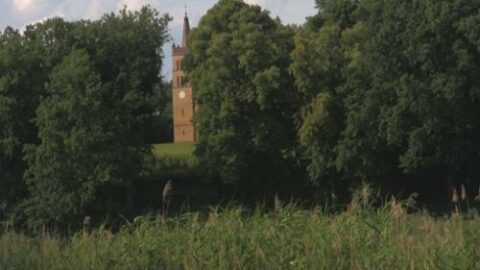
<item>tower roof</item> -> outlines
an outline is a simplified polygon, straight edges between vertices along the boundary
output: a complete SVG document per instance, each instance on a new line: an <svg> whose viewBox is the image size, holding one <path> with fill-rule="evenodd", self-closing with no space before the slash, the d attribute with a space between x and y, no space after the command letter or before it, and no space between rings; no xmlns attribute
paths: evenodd
<svg viewBox="0 0 480 270"><path fill-rule="evenodd" d="M190 28L189 21L187 14L188 13L185 13L183 29L182 46L182 47L186 48L188 44L188 36L190 32Z"/></svg>

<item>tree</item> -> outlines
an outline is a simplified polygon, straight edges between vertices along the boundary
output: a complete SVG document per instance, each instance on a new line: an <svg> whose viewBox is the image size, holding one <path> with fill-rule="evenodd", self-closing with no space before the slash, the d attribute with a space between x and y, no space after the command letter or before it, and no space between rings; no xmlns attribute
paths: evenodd
<svg viewBox="0 0 480 270"><path fill-rule="evenodd" d="M172 102L172 89L171 82L163 82L155 87L155 95L156 102L154 102L156 110L149 120L150 124L149 123L150 128L147 132L147 140L150 144L167 143L173 141L173 125Z"/></svg>
<svg viewBox="0 0 480 270"><path fill-rule="evenodd" d="M297 35L292 70L302 97L301 122L299 137L309 164L308 169L311 179L320 183L336 183L340 178L352 183L365 181L378 183L388 187L400 183L406 179L434 178L452 181L456 179L478 179L479 146L478 105L478 59L479 55L478 36L475 25L479 20L477 12L480 4L461 0L455 1L356 1L350 0L340 1L318 0L319 14L309 20L304 29Z"/></svg>
<svg viewBox="0 0 480 270"><path fill-rule="evenodd" d="M28 119L21 119L28 116L28 112L31 108L27 107L31 99L26 92L28 71L25 64L24 49L21 45L22 43L20 34L12 29L8 27L0 36L0 146L0 187L0 219L4 211L10 211L11 207L18 202L17 196L25 192L25 186L22 180L22 174L25 169L25 165L22 160L22 143L26 140L32 139L29 133Z"/></svg>
<svg viewBox="0 0 480 270"><path fill-rule="evenodd" d="M294 119L297 103L297 93L288 70L290 62L289 54L293 48L293 32L292 28L282 26L279 21L272 20L266 11L262 11L259 6L250 6L238 0L221 0L202 18L197 28L193 29L189 41L189 52L185 59L185 67L194 90L194 95L198 105L194 118L197 136L195 153L202 167L212 176L218 176L227 183L235 183L246 189L255 189L259 195L273 192L281 186L283 180L295 181L295 133Z"/></svg>
<svg viewBox="0 0 480 270"><path fill-rule="evenodd" d="M362 47L366 40L365 27L358 18L358 1L344 1L317 1L318 14L313 17L309 18L302 30L297 33L295 40L295 49L292 54L293 58L291 69L301 96L300 123L298 130L299 141L305 157L310 180L321 187L328 194L334 190L344 189L350 182L340 181L344 178L337 164L338 152L338 146L345 128L346 111L344 102L346 97L343 89L348 83L355 80L351 71L357 69Z"/></svg>
<svg viewBox="0 0 480 270"><path fill-rule="evenodd" d="M23 174L27 166L23 158L23 148L25 144L33 144L38 143L37 130L32 122L41 96L45 93L44 85L48 77L44 70L44 62L41 55L34 50L30 39L21 35L18 31L8 27L0 35L0 153L0 204L0 217L3 211L11 212L26 195L26 186L23 180Z"/></svg>
<svg viewBox="0 0 480 270"><path fill-rule="evenodd" d="M344 138L339 146L340 152L339 162L343 170L355 173L373 181L385 181L399 175L410 177L417 177L423 175L436 181L445 180L455 181L477 178L480 146L478 121L479 113L479 95L478 62L479 58L478 35L475 25L479 19L478 15L479 3L470 1L426 1L363 1L369 38L361 59L365 71L362 75L367 83L357 87L348 87L347 118Z"/></svg>
<svg viewBox="0 0 480 270"><path fill-rule="evenodd" d="M161 48L167 37L168 16L159 16L158 12L148 7L143 7L139 12L129 12L124 9L117 15L113 14L105 15L101 20L93 22L84 21L71 23L67 28L73 37L69 52L51 72L46 95L42 100L36 112L36 125L39 131L40 145L29 145L26 157L29 167L26 176L31 196L23 206L31 226L77 224L86 215L92 215L132 210L134 192L131 184L141 172L144 157L150 153L146 132L149 128L151 117L158 108L157 89L160 84Z"/></svg>
<svg viewBox="0 0 480 270"><path fill-rule="evenodd" d="M111 179L110 171L119 171L110 162L112 158L108 156L110 145L115 139L115 133L118 123L109 121L108 109L101 102L105 95L102 91L100 76L92 70L92 65L86 52L81 50L71 52L53 72L49 90L49 97L43 100L37 111L37 123L42 143L28 154L30 166L28 171L30 188L32 195L31 205L28 210L30 218L43 224L53 221L58 222L64 221L66 216L70 218L82 213L94 200L99 185Z"/></svg>
<svg viewBox="0 0 480 270"><path fill-rule="evenodd" d="M11 215L18 210L16 206L27 197L26 186L23 176L27 166L24 157L24 148L27 144L39 144L38 131L34 123L35 113L41 98L46 95L46 85L49 79L49 75L53 67L57 65L73 46L72 24L64 22L61 18L54 18L32 25L28 25L23 34L11 28L6 28L0 38L0 98L1 102L0 123L2 127L0 134L0 181L2 181L2 192L0 192L0 206Z"/></svg>

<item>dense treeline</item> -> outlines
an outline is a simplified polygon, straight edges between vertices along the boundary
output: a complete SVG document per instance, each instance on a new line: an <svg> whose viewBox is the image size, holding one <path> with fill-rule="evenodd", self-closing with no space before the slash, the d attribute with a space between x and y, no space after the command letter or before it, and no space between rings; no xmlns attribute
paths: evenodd
<svg viewBox="0 0 480 270"><path fill-rule="evenodd" d="M414 181L413 190L428 182L430 193L447 197L456 185L465 184L471 195L478 190L480 137L480 96L479 65L480 49L479 14L480 2L463 0L449 1L433 1L317 0L318 14L310 18L301 29L281 25L258 7L248 6L240 1L222 0L208 12L191 34L190 53L186 65L200 106L194 120L198 126L197 154L203 167L213 175L222 175L224 179L250 184L251 192L261 192L261 184L268 184L270 193L302 185L303 174L325 194L341 193L364 182L374 183L389 189L402 188Z"/></svg>
<svg viewBox="0 0 480 270"><path fill-rule="evenodd" d="M246 189L249 196L262 195L274 192L273 186L296 179L295 156L295 126L293 121L299 96L294 89L294 81L288 70L290 62L289 54L294 48L293 38L295 29L282 26L279 21L272 20L266 11L262 11L259 6L249 6L241 1L221 1L202 18L198 27L191 32L189 53L185 61L199 107L194 117L197 127L196 153L202 168L206 168L212 177L219 176L224 182L236 184L239 189Z"/></svg>
<svg viewBox="0 0 480 270"><path fill-rule="evenodd" d="M309 60L327 57L327 68L312 76L305 76L300 69L295 72L306 78L297 80L298 85L306 81L305 87L319 97L321 106L312 106L304 119L300 135L310 157L310 175L329 177L328 167L350 181L373 181L387 185L410 178L446 187L455 183L478 184L479 146L479 82L478 78L480 52L478 30L480 1L368 1L319 1L319 5L324 8L314 26L312 22L298 43L304 44L305 50L296 50L293 55L300 59L293 63L301 68ZM324 134L315 121L326 124L326 129L334 131L329 138L323 139ZM328 44L327 50L322 51L320 46L310 46L311 41ZM316 78L324 78L324 85L311 83ZM324 147L325 140L328 146L325 151L315 151ZM300 57L313 53L304 62Z"/></svg>
<svg viewBox="0 0 480 270"><path fill-rule="evenodd" d="M198 105L193 121L197 128L196 154L198 168L214 183L231 190L242 199L253 202L275 195L314 195L320 199L348 199L349 190L364 182L373 183L386 191L407 192L427 190L420 197L438 197L446 202L453 189L465 186L469 195L477 194L480 174L480 27L480 2L463 0L385 0L316 0L318 13L301 26L286 26L257 6L250 6L239 0L220 0L201 20L189 37L189 51L184 62ZM171 122L168 85L159 78L163 54L160 48L167 39L168 16L162 16L149 7L140 11L106 15L98 21L67 22L57 18L26 27L24 34L7 27L0 36L0 219L8 216L17 222L31 226L77 224L86 214L100 216L128 211L136 201L132 186L143 172L153 139L152 124L164 123L159 135L165 136Z"/></svg>
<svg viewBox="0 0 480 270"><path fill-rule="evenodd" d="M129 12L124 9L117 14L108 14L97 21L67 22L59 18L49 19L41 23L27 26L23 34L10 28L4 30L0 37L0 213L9 215L17 222L35 227L39 225L61 225L79 220L87 214L110 213L119 208L126 209L132 207L131 184L139 174L146 155L150 153L148 134L154 114L165 101L166 85L159 80L163 54L161 48L167 38L167 25L170 18L146 6L138 12Z"/></svg>

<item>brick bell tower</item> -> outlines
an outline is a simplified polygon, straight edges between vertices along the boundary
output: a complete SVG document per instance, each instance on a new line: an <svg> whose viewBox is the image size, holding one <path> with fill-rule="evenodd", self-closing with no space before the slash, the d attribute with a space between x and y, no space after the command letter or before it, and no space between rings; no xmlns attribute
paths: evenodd
<svg viewBox="0 0 480 270"><path fill-rule="evenodd" d="M194 108L193 93L191 85L186 81L182 66L182 62L183 58L187 52L188 38L190 30L189 20L186 12L185 15L183 29L182 46L173 44L172 49L173 72L172 73L172 95L174 142L190 142L195 140L195 132L193 124L191 120L194 112Z"/></svg>

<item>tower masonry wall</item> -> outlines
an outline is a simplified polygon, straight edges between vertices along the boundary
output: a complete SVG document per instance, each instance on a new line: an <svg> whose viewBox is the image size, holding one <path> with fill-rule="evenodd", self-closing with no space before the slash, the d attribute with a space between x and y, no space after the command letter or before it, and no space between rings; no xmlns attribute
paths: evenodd
<svg viewBox="0 0 480 270"><path fill-rule="evenodd" d="M182 60L187 51L186 48L177 47L173 47L172 52L172 65L173 69L172 74L172 106L173 110L174 136L174 142L187 142L195 140L195 130L192 121L194 110L193 92L191 86L186 81L182 66Z"/></svg>

